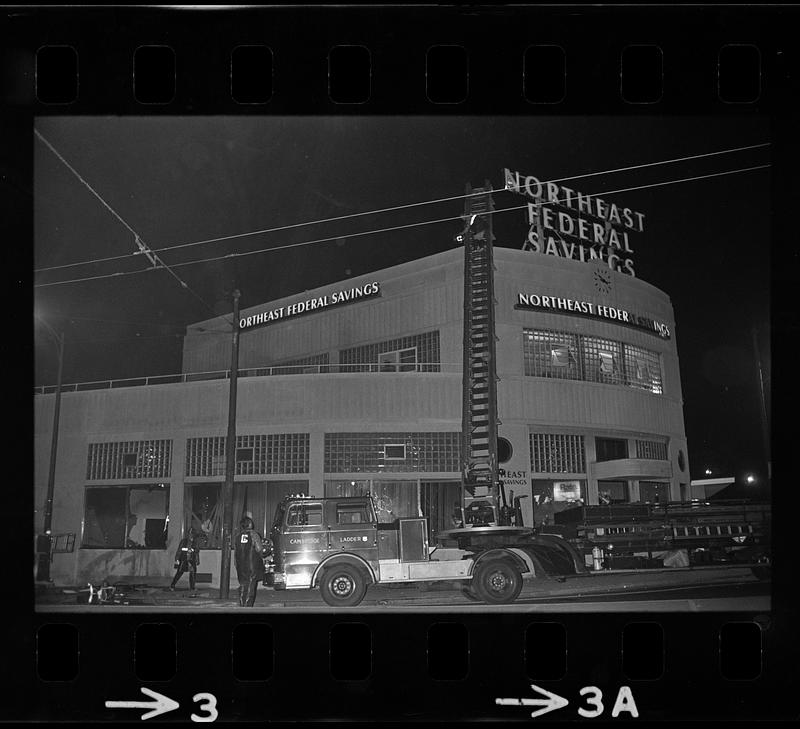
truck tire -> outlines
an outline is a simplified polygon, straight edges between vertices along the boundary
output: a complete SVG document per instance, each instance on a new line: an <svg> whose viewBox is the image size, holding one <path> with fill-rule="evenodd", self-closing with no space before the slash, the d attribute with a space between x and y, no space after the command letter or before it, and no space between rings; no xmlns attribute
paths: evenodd
<svg viewBox="0 0 800 729"><path fill-rule="evenodd" d="M481 598L477 596L473 589L468 585L462 585L461 590L462 595L466 598L471 601L480 602Z"/></svg>
<svg viewBox="0 0 800 729"><path fill-rule="evenodd" d="M521 592L522 586L522 577L517 567L508 560L500 559L490 559L484 563L479 563L471 584L471 588L482 601L489 604L505 604L513 602Z"/></svg>
<svg viewBox="0 0 800 729"><path fill-rule="evenodd" d="M321 577L319 585L323 600L329 605L335 607L350 607L358 605L364 598L367 588L367 581L362 571L355 565L343 563L326 567Z"/></svg>

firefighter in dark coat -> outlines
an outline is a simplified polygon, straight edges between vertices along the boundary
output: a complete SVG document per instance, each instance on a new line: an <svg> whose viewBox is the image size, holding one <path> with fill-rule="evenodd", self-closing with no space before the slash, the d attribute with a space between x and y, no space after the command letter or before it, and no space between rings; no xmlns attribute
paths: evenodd
<svg viewBox="0 0 800 729"><path fill-rule="evenodd" d="M253 520L246 515L240 522L240 529L235 538L235 561L239 583L239 605L251 607L254 605L258 583L264 576L264 562L263 558L269 551L269 539L264 540L255 530Z"/></svg>
<svg viewBox="0 0 800 729"><path fill-rule="evenodd" d="M195 595L195 588L197 567L199 564L199 549L197 536L193 528L190 528L186 536L181 541L175 556L175 564L176 572L169 589L173 592L179 579L184 572L189 572L189 581L191 593Z"/></svg>

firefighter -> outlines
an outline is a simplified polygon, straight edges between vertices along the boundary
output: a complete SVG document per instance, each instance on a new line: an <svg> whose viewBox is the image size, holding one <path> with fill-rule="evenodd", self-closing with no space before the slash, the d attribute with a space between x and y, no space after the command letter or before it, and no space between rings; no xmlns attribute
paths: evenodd
<svg viewBox="0 0 800 729"><path fill-rule="evenodd" d="M239 584L239 602L240 606L252 607L254 605L258 583L264 577L264 556L269 550L269 539L263 539L255 530L252 518L245 516L240 523L240 530L235 537L235 560Z"/></svg>
<svg viewBox="0 0 800 729"><path fill-rule="evenodd" d="M197 536L193 528L190 528L186 536L181 541L175 556L175 563L176 573L169 588L170 591L174 591L177 583L182 574L188 571L190 588L192 596L196 596L196 574L199 563L199 547L197 541Z"/></svg>

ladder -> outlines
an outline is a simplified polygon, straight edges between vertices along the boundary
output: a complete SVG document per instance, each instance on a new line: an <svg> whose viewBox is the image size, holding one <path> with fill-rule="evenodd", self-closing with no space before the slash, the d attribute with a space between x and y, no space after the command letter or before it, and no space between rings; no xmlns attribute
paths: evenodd
<svg viewBox="0 0 800 729"><path fill-rule="evenodd" d="M461 464L462 474L462 506L465 526L500 525L500 512L497 455L496 349L492 215L494 208L490 184L487 180L484 187L472 189L468 184L464 215L466 226L459 239L464 243L464 309Z"/></svg>

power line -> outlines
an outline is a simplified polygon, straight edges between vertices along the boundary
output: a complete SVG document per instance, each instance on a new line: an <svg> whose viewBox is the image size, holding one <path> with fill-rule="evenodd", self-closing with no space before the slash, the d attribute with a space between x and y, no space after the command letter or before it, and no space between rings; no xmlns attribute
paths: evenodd
<svg viewBox="0 0 800 729"><path fill-rule="evenodd" d="M313 221L309 221L197 241L154 249L153 252L161 252L245 237L284 231L297 228L371 215L462 199L469 197L486 194L487 190L482 192L448 197L356 213ZM634 165L610 170L606 170L543 181L543 184L568 181L601 175L646 168L696 159L770 146L771 142L767 142L711 152ZM105 262L127 258L136 253L122 255L34 269L34 273ZM506 188L488 190L492 193L505 191Z"/></svg>
<svg viewBox="0 0 800 729"><path fill-rule="evenodd" d="M220 316L213 309L176 274L172 271L170 267L146 245L139 235L101 196L54 147L38 130L34 128L34 133L53 153L90 191L115 218L121 222L123 226L133 234L135 243L139 249L138 253L144 253L153 265L153 269L158 268L158 263L172 275L182 287L194 296L210 311L216 316ZM231 318L232 328L234 324Z"/></svg>
<svg viewBox="0 0 800 729"><path fill-rule="evenodd" d="M341 238L352 238L416 227L460 220L463 215L449 217L354 233L343 236L335 236L262 249L200 259L172 264L175 268L185 266L236 258L337 240ZM609 195L717 177L768 168L770 164L756 166L672 180L595 193L585 195L589 198ZM145 269L133 271L113 273L34 285L35 289L71 283L75 283L141 273L156 269ZM505 212L527 209L527 205L523 205L497 209L484 213L494 215ZM561 199L543 201L538 205L548 205L566 201Z"/></svg>
<svg viewBox="0 0 800 729"><path fill-rule="evenodd" d="M138 326L144 325L177 327L181 328L185 325L168 322L161 322L145 320L120 320L90 317L74 316L65 314L47 313L47 319L59 319L73 321L88 321L105 323L124 324L128 324Z"/></svg>

